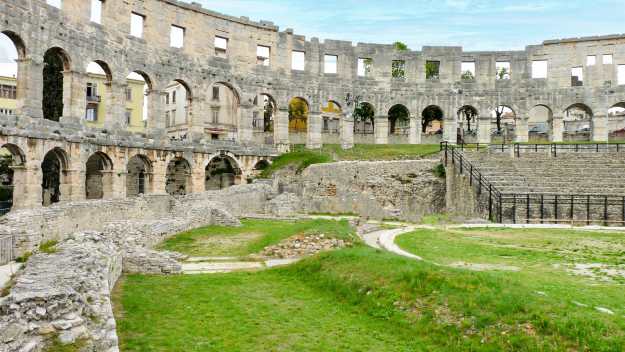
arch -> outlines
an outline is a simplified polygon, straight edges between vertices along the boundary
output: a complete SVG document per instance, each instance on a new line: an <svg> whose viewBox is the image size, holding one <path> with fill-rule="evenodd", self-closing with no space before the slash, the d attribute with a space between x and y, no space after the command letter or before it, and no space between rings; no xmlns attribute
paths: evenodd
<svg viewBox="0 0 625 352"><path fill-rule="evenodd" d="M67 186L66 183L67 176L66 175L68 169L69 161L67 154L64 150L58 147L56 147L46 153L41 165L42 175L42 206L48 206L61 201Z"/></svg>
<svg viewBox="0 0 625 352"><path fill-rule="evenodd" d="M528 127L529 141L549 141L553 132L553 112L551 108L544 104L537 104L529 110L528 123Z"/></svg>
<svg viewBox="0 0 625 352"><path fill-rule="evenodd" d="M190 189L191 167L189 162L184 157L175 157L168 162L166 173L166 183L165 187L168 194L175 196L182 195L186 195Z"/></svg>
<svg viewBox="0 0 625 352"><path fill-rule="evenodd" d="M308 101L306 99L299 97L293 97L289 102L288 110L289 118L289 133L306 133L308 129L308 120L310 108Z"/></svg>
<svg viewBox="0 0 625 352"><path fill-rule="evenodd" d="M14 168L21 166L25 163L25 157L23 151L17 146L13 144L5 144L0 147L0 215L3 215L9 212L13 206L13 202L15 186L14 181Z"/></svg>
<svg viewBox="0 0 625 352"><path fill-rule="evenodd" d="M592 139L593 121L593 112L591 108L585 104L581 103L575 103L570 105L564 110L563 123L563 135L565 140L580 141L589 141Z"/></svg>
<svg viewBox="0 0 625 352"><path fill-rule="evenodd" d="M219 155L211 158L205 168L205 190L217 190L227 188L240 182L240 178L242 173L237 161L229 155Z"/></svg>
<svg viewBox="0 0 625 352"><path fill-rule="evenodd" d="M240 123L240 109L241 99L237 90L230 84L226 82L218 81L210 85L210 114L207 122L209 127L208 131L213 135L213 139L227 139L234 140L236 137L236 132Z"/></svg>
<svg viewBox="0 0 625 352"><path fill-rule="evenodd" d="M111 83L113 79L112 71L111 70L109 66L105 61L101 60L93 60L87 65L86 70L89 73L94 73L103 75L106 77L106 81L107 83Z"/></svg>
<svg viewBox="0 0 625 352"><path fill-rule="evenodd" d="M342 114L342 109L339 103L333 100L329 100L326 106L321 106L322 126L322 133L339 133L340 121Z"/></svg>
<svg viewBox="0 0 625 352"><path fill-rule="evenodd" d="M153 85L149 76L145 73L141 71L131 71L126 77L126 118L125 122L128 129L138 131L144 130L147 126L147 122L149 118L150 102L149 98L152 94L152 89Z"/></svg>
<svg viewBox="0 0 625 352"><path fill-rule="evenodd" d="M400 135L408 134L409 128L410 113L406 106L400 104L396 104L391 107L388 112L389 134L402 134Z"/></svg>
<svg viewBox="0 0 625 352"><path fill-rule="evenodd" d="M23 59L27 56L26 46L24 42L20 36L14 32L12 31L5 30L5 31L0 32L1 33L5 35L9 40L11 40L16 50L18 59Z"/></svg>
<svg viewBox="0 0 625 352"><path fill-rule="evenodd" d="M109 195L112 190L112 176L113 164L108 155L102 152L96 152L89 157L86 163L85 170L85 193L86 199L101 199Z"/></svg>
<svg viewBox="0 0 625 352"><path fill-rule="evenodd" d="M99 127L103 127L107 111L105 110L110 110L110 94L112 79L112 74L108 64L100 60L90 61L85 69L86 75L85 92L86 90L85 120L89 123L95 124Z"/></svg>
<svg viewBox="0 0 625 352"><path fill-rule="evenodd" d="M253 127L255 131L270 132L274 132L274 125L275 113L277 110L277 105L275 99L270 95L266 93L259 93L255 98L253 102L255 109L253 113ZM260 102L259 97L262 98L262 105Z"/></svg>
<svg viewBox="0 0 625 352"><path fill-rule="evenodd" d="M517 115L514 109L508 105L499 105L491 110L491 129L492 141L495 141L500 138L502 143L506 143L509 141L514 141L516 138L516 125Z"/></svg>
<svg viewBox="0 0 625 352"><path fill-rule="evenodd" d="M435 105L429 105L423 110L422 115L422 133L427 134L442 134L443 130L444 116L443 110L439 106Z"/></svg>
<svg viewBox="0 0 625 352"><path fill-rule="evenodd" d="M614 105L608 109L607 118L608 116L608 125L609 141L618 141L620 142L625 141L625 101L614 104Z"/></svg>
<svg viewBox="0 0 625 352"><path fill-rule="evenodd" d="M254 171L262 171L269 167L271 164L268 160L264 159L260 159L262 160L257 161L254 166Z"/></svg>
<svg viewBox="0 0 625 352"><path fill-rule="evenodd" d="M147 156L140 154L136 154L128 160L127 166L126 185L126 193L127 197L135 197L141 194L150 193L152 186L153 174L151 162Z"/></svg>
<svg viewBox="0 0 625 352"><path fill-rule="evenodd" d="M163 103L166 127L168 128L189 123L193 99L193 94L191 88L184 80L178 79L174 79L168 83L164 90ZM186 138L186 135L179 135L177 131L173 135L170 133L171 138L178 138L182 139Z"/></svg>
<svg viewBox="0 0 625 352"><path fill-rule="evenodd" d="M44 55L43 76L43 91L42 108L44 118L53 121L59 121L63 113L65 104L70 102L70 93L64 89L64 72L69 72L71 68L71 61L69 56L64 49L58 47L54 47L47 50Z"/></svg>
<svg viewBox="0 0 625 352"><path fill-rule="evenodd" d="M457 112L458 116L458 120L463 131L470 134L475 133L477 128L477 118L479 117L479 113L477 109L471 105L464 105Z"/></svg>
<svg viewBox="0 0 625 352"><path fill-rule="evenodd" d="M354 109L354 134L374 134L375 128L375 109L373 105L367 102L362 102Z"/></svg>

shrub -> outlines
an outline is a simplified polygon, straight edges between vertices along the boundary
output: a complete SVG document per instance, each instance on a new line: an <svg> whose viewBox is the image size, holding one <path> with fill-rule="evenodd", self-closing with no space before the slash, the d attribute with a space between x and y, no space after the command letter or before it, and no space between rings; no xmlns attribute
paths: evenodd
<svg viewBox="0 0 625 352"><path fill-rule="evenodd" d="M446 170L443 164L438 164L433 170L434 175L440 178L445 178L446 176Z"/></svg>
<svg viewBox="0 0 625 352"><path fill-rule="evenodd" d="M59 242L55 240L49 240L51 241L47 241L40 244L39 249L42 253L51 254L56 253L57 249L56 246Z"/></svg>

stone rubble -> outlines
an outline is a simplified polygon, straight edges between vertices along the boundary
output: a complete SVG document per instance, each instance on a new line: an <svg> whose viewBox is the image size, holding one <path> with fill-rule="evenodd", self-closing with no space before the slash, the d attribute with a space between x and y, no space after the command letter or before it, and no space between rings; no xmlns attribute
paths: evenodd
<svg viewBox="0 0 625 352"><path fill-rule="evenodd" d="M313 255L323 251L343 248L352 246L352 242L340 239L328 238L323 234L313 235L305 235L301 234L290 238L276 245L266 247L261 253L262 256L276 258L296 258Z"/></svg>

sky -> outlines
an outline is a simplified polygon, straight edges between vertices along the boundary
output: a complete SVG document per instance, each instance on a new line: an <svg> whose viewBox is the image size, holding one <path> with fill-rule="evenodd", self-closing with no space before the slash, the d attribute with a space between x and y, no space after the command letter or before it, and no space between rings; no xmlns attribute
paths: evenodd
<svg viewBox="0 0 625 352"><path fill-rule="evenodd" d="M266 20L274 22L282 30L293 28L297 34L324 39L349 40L355 44L359 42L389 44L400 40L414 50L420 50L423 45L446 45L463 46L465 50L522 50L526 45L539 44L544 40L571 37L625 33L622 17L625 10L625 0L528 0L524 1L498 0L319 0L312 1L291 0L194 0L208 9L234 16L246 16L253 20ZM0 75L10 74L16 54L14 49L6 37L0 37Z"/></svg>

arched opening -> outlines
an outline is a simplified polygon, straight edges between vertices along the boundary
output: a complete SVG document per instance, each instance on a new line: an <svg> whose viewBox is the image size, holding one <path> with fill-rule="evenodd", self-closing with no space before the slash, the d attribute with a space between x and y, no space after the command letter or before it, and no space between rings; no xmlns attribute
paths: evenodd
<svg viewBox="0 0 625 352"><path fill-rule="evenodd" d="M375 126L375 111L373 107L370 103L366 102L362 102L355 108L353 116L354 118L354 134L359 134L363 135L374 134Z"/></svg>
<svg viewBox="0 0 625 352"><path fill-rule="evenodd" d="M13 201L15 186L14 182L15 176L15 169L24 165L25 161L25 157L20 148L12 144L4 144L0 149L0 216L9 212L13 206Z"/></svg>
<svg viewBox="0 0 625 352"><path fill-rule="evenodd" d="M181 157L178 157L171 160L168 164L166 174L166 192L171 195L177 196L180 195L184 195L188 193L190 185L191 169L189 162L185 159Z"/></svg>
<svg viewBox="0 0 625 352"><path fill-rule="evenodd" d="M264 170L267 169L270 165L269 161L262 159L264 160L259 160L254 166L254 170L259 172Z"/></svg>
<svg viewBox="0 0 625 352"><path fill-rule="evenodd" d="M443 122L444 116L443 112L441 108L435 105L432 105L425 108L422 113L422 133L428 135L443 135Z"/></svg>
<svg viewBox="0 0 625 352"><path fill-rule="evenodd" d="M570 106L564 111L563 124L563 136L565 141L588 141L592 140L592 122L593 114L591 109L584 104L577 103Z"/></svg>
<svg viewBox="0 0 625 352"><path fill-rule="evenodd" d="M516 114L509 106L499 105L491 111L491 141L495 143L507 143L515 140L516 136Z"/></svg>
<svg viewBox="0 0 625 352"><path fill-rule="evenodd" d="M42 172L42 205L47 206L61 201L65 181L68 164L68 160L66 152L59 148L54 148L47 153L44 158L41 166Z"/></svg>
<svg viewBox="0 0 625 352"><path fill-rule="evenodd" d="M253 127L254 131L259 132L274 132L274 115L277 110L277 106L274 99L270 95L262 93L256 96L253 102L255 108L253 112Z"/></svg>
<svg viewBox="0 0 625 352"><path fill-rule="evenodd" d="M85 121L90 124L97 127L103 127L106 114L106 109L110 107L110 99L109 99L112 80L111 71L106 63L99 61L93 61L88 64L86 70L86 85L85 90L86 94Z"/></svg>
<svg viewBox="0 0 625 352"><path fill-rule="evenodd" d="M44 118L53 121L59 121L63 113L65 102L69 102L71 92L64 90L64 72L70 71L70 59L66 52L61 48L56 47L48 49L44 55L43 80L43 91L42 108Z"/></svg>
<svg viewBox="0 0 625 352"><path fill-rule="evenodd" d="M308 124L309 106L306 100L302 98L296 97L289 102L289 133L306 133L308 128Z"/></svg>
<svg viewBox="0 0 625 352"><path fill-rule="evenodd" d="M528 120L528 124L529 142L540 142L549 141L552 131L552 125L553 115L552 110L548 107L544 105L537 105L530 110Z"/></svg>
<svg viewBox="0 0 625 352"><path fill-rule="evenodd" d="M236 161L229 157L225 156L219 156L213 158L207 165L205 169L205 190L217 190L227 188L237 183L237 177L241 175L241 171Z"/></svg>
<svg viewBox="0 0 625 352"><path fill-rule="evenodd" d="M328 101L326 106L322 106L321 110L322 122L322 133L333 134L339 134L340 125L340 121L342 114L342 110L341 106L336 102L332 100Z"/></svg>
<svg viewBox="0 0 625 352"><path fill-rule="evenodd" d="M147 157L143 155L136 155L129 159L127 164L126 187L126 193L127 197L135 197L139 195L149 193L151 189L152 179L152 168L151 163Z"/></svg>
<svg viewBox="0 0 625 352"><path fill-rule="evenodd" d="M1 52L0 59L0 117L16 115L18 107L18 98L22 98L18 92L18 65L16 60L24 57L25 53L25 49L22 40L18 36L11 32L2 32L0 35L0 48Z"/></svg>
<svg viewBox="0 0 625 352"><path fill-rule="evenodd" d="M479 114L476 108L469 105L465 105L457 111L460 137L460 142L468 143L475 139L477 135L477 122Z"/></svg>
<svg viewBox="0 0 625 352"><path fill-rule="evenodd" d="M209 117L207 122L207 132L211 134L211 139L220 139L235 140L239 121L239 112L240 100L238 94L232 86L224 83L215 83L210 88L211 95Z"/></svg>
<svg viewBox="0 0 625 352"><path fill-rule="evenodd" d="M149 78L145 73L138 71L133 71L127 77L127 85L125 93L125 121L126 125L129 130L139 132L145 130L149 116L149 96L152 90L152 84Z"/></svg>
<svg viewBox="0 0 625 352"><path fill-rule="evenodd" d="M113 183L112 175L113 165L111 159L104 153L100 152L96 152L89 157L86 163L85 184L86 199L102 199L112 191L112 181Z"/></svg>
<svg viewBox="0 0 625 352"><path fill-rule="evenodd" d="M625 141L625 102L619 102L611 107L608 111L608 123L609 141L620 142Z"/></svg>
<svg viewBox="0 0 625 352"><path fill-rule="evenodd" d="M408 109L404 105L398 104L390 108L388 115L389 130L389 134L394 135L408 135L410 126L410 114Z"/></svg>
<svg viewBox="0 0 625 352"><path fill-rule="evenodd" d="M190 120L191 109L192 105L192 94L188 85L183 80L173 80L166 86L162 101L164 109L166 127L168 131L168 135L173 139L186 139L188 131L187 126Z"/></svg>

